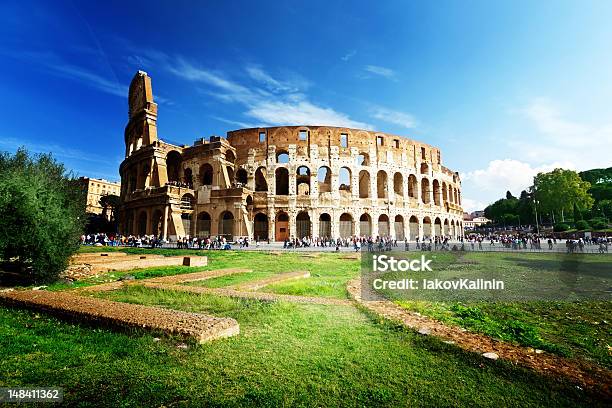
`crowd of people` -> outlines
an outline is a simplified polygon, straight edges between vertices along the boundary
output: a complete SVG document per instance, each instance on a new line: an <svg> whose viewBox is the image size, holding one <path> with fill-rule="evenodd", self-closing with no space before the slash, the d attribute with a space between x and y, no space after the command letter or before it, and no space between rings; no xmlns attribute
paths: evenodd
<svg viewBox="0 0 612 408"><path fill-rule="evenodd" d="M568 253L585 252L592 252L607 253L609 247L612 243L612 237L589 237L574 239L560 240L553 236L546 236L535 234L477 234L473 233L453 241L450 236L425 237L421 239L417 237L413 244L408 241L403 241L403 246L406 251L413 249L422 251L453 250L463 251L468 250L540 250L547 249L551 251L556 249L558 244L565 242L565 249ZM165 240L155 235L130 235L95 233L81 236L81 245L114 246L145 247L153 248L160 247L175 247L181 249L203 249L207 250L222 249L232 249L233 243L239 248L248 248L251 243L249 237L239 237L230 242L225 236L207 237L179 237L175 240ZM349 238L312 237L294 238L288 238L283 243L283 248L288 249L316 247L321 248L332 248L338 251L342 248L352 248L356 251L365 250L372 252L376 251L391 250L400 246L401 241L391 237L354 236ZM262 241L256 237L254 241L255 247L259 247ZM264 241L271 244L269 239Z"/></svg>

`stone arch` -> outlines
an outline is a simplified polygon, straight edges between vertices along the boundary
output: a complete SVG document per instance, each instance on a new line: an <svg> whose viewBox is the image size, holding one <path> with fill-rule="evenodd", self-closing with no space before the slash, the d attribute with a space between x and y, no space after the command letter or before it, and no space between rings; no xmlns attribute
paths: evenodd
<svg viewBox="0 0 612 408"><path fill-rule="evenodd" d="M193 173L191 169L192 168L186 167L183 172L184 176L184 181L191 189L193 186Z"/></svg>
<svg viewBox="0 0 612 408"><path fill-rule="evenodd" d="M192 210L195 206L196 202L195 198L192 194L188 193L186 194L185 194L181 197L181 201L180 208L184 210Z"/></svg>
<svg viewBox="0 0 612 408"><path fill-rule="evenodd" d="M356 160L356 165L361 166L368 166L370 165L370 161L369 154L364 152L362 152L358 154Z"/></svg>
<svg viewBox="0 0 612 408"><path fill-rule="evenodd" d="M287 168L283 167L278 167L275 172L276 188L276 195L289 195L289 173Z"/></svg>
<svg viewBox="0 0 612 408"><path fill-rule="evenodd" d="M180 153L176 150L172 150L167 154L166 159L166 164L168 180L170 182L180 182L180 174L179 174L182 162L182 158Z"/></svg>
<svg viewBox="0 0 612 408"><path fill-rule="evenodd" d="M227 150L225 156L226 160L233 165L235 163L236 159L236 157L233 151L231 150Z"/></svg>
<svg viewBox="0 0 612 408"><path fill-rule="evenodd" d="M445 182L442 182L442 201L445 205L448 201L448 193L447 186Z"/></svg>
<svg viewBox="0 0 612 408"><path fill-rule="evenodd" d="M204 185L209 186L213 184L213 168L209 163L205 163L200 166L199 173L200 180L203 186Z"/></svg>
<svg viewBox="0 0 612 408"><path fill-rule="evenodd" d="M359 198L366 198L370 197L370 185L371 185L369 172L366 170L361 170L359 173Z"/></svg>
<svg viewBox="0 0 612 408"><path fill-rule="evenodd" d="M289 217L287 213L283 211L279 211L276 215L275 224L275 237L276 241L284 241L290 238L289 222Z"/></svg>
<svg viewBox="0 0 612 408"><path fill-rule="evenodd" d="M162 236L163 232L162 227L163 229L163 212L159 209L157 209L153 212L151 226L152 224L152 232L155 236L160 237Z"/></svg>
<svg viewBox="0 0 612 408"><path fill-rule="evenodd" d="M419 221L417 217L413 215L409 219L409 226L410 236L412 239L416 239L419 235Z"/></svg>
<svg viewBox="0 0 612 408"><path fill-rule="evenodd" d="M229 241L233 241L234 232L235 220L234 216L232 212L226 210L221 213L219 219L219 223L218 227L219 235L223 236Z"/></svg>
<svg viewBox="0 0 612 408"><path fill-rule="evenodd" d="M303 196L310 195L311 186L310 185L310 180L311 176L310 169L306 166L299 166L296 171L296 189L297 195Z"/></svg>
<svg viewBox="0 0 612 408"><path fill-rule="evenodd" d="M191 213L182 213L181 216L181 220L186 237L187 235L188 237L191 233L191 220L192 216Z"/></svg>
<svg viewBox="0 0 612 408"><path fill-rule="evenodd" d="M379 170L377 174L377 197L380 198L388 198L387 187L387 175L385 171L383 170Z"/></svg>
<svg viewBox="0 0 612 408"><path fill-rule="evenodd" d="M432 223L430 217L426 216L423 219L423 237L431 238L432 236Z"/></svg>
<svg viewBox="0 0 612 408"><path fill-rule="evenodd" d="M421 198L422 202L426 204L430 203L430 184L429 179L425 178L423 178L421 182Z"/></svg>
<svg viewBox="0 0 612 408"><path fill-rule="evenodd" d="M318 185L318 189L319 193L331 192L331 169L326 166L321 166L318 170L317 175Z"/></svg>
<svg viewBox="0 0 612 408"><path fill-rule="evenodd" d="M198 214L196 224L196 235L202 238L211 236L211 223L212 219L209 213L205 211L203 211Z"/></svg>
<svg viewBox="0 0 612 408"><path fill-rule="evenodd" d="M268 185L266 179L265 172L266 168L262 166L257 169L255 173L255 191L258 192L267 192L268 190Z"/></svg>
<svg viewBox="0 0 612 408"><path fill-rule="evenodd" d="M418 181L415 175L411 174L408 179L408 193L410 198L412 198L416 199L418 195L418 190L419 186L418 185Z"/></svg>
<svg viewBox="0 0 612 408"><path fill-rule="evenodd" d="M289 161L289 156L288 151L284 150L278 150L276 154L276 162L280 164L287 164Z"/></svg>
<svg viewBox="0 0 612 408"><path fill-rule="evenodd" d="M347 213L341 213L339 220L339 234L341 238L349 238L354 235L354 231L353 218L351 214Z"/></svg>
<svg viewBox="0 0 612 408"><path fill-rule="evenodd" d="M420 173L423 174L428 174L429 172L429 167L427 163L421 163L420 168Z"/></svg>
<svg viewBox="0 0 612 408"><path fill-rule="evenodd" d="M145 211L141 211L138 217L137 232L139 236L147 235L147 212Z"/></svg>
<svg viewBox="0 0 612 408"><path fill-rule="evenodd" d="M405 239L404 224L404 220L403 216L399 214L395 216L394 221L394 230L396 239L402 241Z"/></svg>
<svg viewBox="0 0 612 408"><path fill-rule="evenodd" d="M440 237L442 234L442 223L440 218L438 217L436 217L434 221L434 232L435 236Z"/></svg>
<svg viewBox="0 0 612 408"><path fill-rule="evenodd" d="M444 220L443 229L443 235L446 236L451 235L450 228L449 220L447 219Z"/></svg>
<svg viewBox="0 0 612 408"><path fill-rule="evenodd" d="M401 173L397 171L394 175L394 192L396 196L403 197L404 193L403 188L403 177Z"/></svg>
<svg viewBox="0 0 612 408"><path fill-rule="evenodd" d="M331 228L331 216L327 213L322 213L319 217L319 236L323 238L330 238L332 233Z"/></svg>
<svg viewBox="0 0 612 408"><path fill-rule="evenodd" d="M351 189L351 174L352 176L351 170L347 167L341 167L339 171L339 191L345 191L350 193Z"/></svg>
<svg viewBox="0 0 612 408"><path fill-rule="evenodd" d="M302 211L297 214L296 219L296 237L299 239L306 237L311 237L311 222L309 214L305 211Z"/></svg>
<svg viewBox="0 0 612 408"><path fill-rule="evenodd" d="M255 215L254 220L254 237L258 240L268 240L269 236L269 225L268 216L261 212Z"/></svg>
<svg viewBox="0 0 612 408"><path fill-rule="evenodd" d="M386 237L390 235L389 217L385 214L381 214L378 219L378 235L382 237Z"/></svg>
<svg viewBox="0 0 612 408"><path fill-rule="evenodd" d="M360 232L361 236L369 237L372 236L372 224L370 215L366 213L365 213L360 216L359 222L360 220Z"/></svg>
<svg viewBox="0 0 612 408"><path fill-rule="evenodd" d="M440 184L438 180L434 178L433 183L433 192L434 204L438 206L442 205L441 204L440 199Z"/></svg>
<svg viewBox="0 0 612 408"><path fill-rule="evenodd" d="M236 172L235 178L236 182L241 184L242 186L246 186L246 185L248 181L248 175L247 171L243 168L239 168Z"/></svg>

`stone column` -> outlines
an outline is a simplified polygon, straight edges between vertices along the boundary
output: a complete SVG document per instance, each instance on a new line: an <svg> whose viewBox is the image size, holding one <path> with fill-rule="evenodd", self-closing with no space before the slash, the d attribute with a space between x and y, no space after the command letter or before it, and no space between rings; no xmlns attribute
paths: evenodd
<svg viewBox="0 0 612 408"><path fill-rule="evenodd" d="M164 208L164 212L162 228L162 237L165 241L167 238L168 223L169 211L169 207L167 204Z"/></svg>

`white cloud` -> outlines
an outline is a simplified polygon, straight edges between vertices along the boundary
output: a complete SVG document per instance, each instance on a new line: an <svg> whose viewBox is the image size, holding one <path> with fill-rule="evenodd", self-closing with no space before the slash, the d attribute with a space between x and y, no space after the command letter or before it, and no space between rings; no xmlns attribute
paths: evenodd
<svg viewBox="0 0 612 408"><path fill-rule="evenodd" d="M396 79L396 75L395 71L389 68L384 67L375 65L366 65L364 68L365 71L369 73L384 77L388 79Z"/></svg>
<svg viewBox="0 0 612 408"><path fill-rule="evenodd" d="M511 148L524 155L524 158L537 163L556 161L570 161L576 164L577 169L583 170L598 167L610 167L610 151L612 151L612 123L595 124L569 119L554 102L547 98L538 97L534 99L525 107L517 111L535 128L536 134L529 134L525 137L509 138L507 144Z"/></svg>
<svg viewBox="0 0 612 408"><path fill-rule="evenodd" d="M486 204L483 203L479 201L470 199L471 198L462 198L462 207L464 211L469 213L486 208Z"/></svg>
<svg viewBox="0 0 612 408"><path fill-rule="evenodd" d="M355 50L351 50L343 56L342 55L341 60L346 62L347 61L353 57L357 54L357 51Z"/></svg>
<svg viewBox="0 0 612 408"><path fill-rule="evenodd" d="M522 190L526 189L533 184L533 178L540 172L549 172L556 168L574 169L575 165L571 162L556 162L538 166L534 166L522 161L511 159L505 159L503 160L494 160L489 162L487 168L468 172L462 175L463 197L465 197L462 202L485 204L485 206L505 196L506 191L510 190L513 195L518 196Z"/></svg>
<svg viewBox="0 0 612 408"><path fill-rule="evenodd" d="M375 107L371 109L371 116L377 119L382 120L386 122L398 125L409 129L416 127L416 119L410 114L381 107Z"/></svg>
<svg viewBox="0 0 612 408"><path fill-rule="evenodd" d="M268 123L273 123L277 125L290 125L294 124L317 125L324 125L356 128L369 129L371 126L365 123L352 120L346 115L335 111L333 109L320 107L313 104L306 100L297 101L294 100L290 101L262 101L251 107L245 114Z"/></svg>
<svg viewBox="0 0 612 408"><path fill-rule="evenodd" d="M244 115L258 121L271 125L282 125L295 124L336 126L371 129L369 124L353 120L347 115L328 107L320 106L310 101L307 96L300 91L308 87L308 82L296 76L290 80L282 81L275 78L266 72L259 66L251 65L245 69L251 79L264 86L266 90L256 86L248 86L209 70L197 67L182 58L178 58L172 65L168 58L157 55L153 57L161 61L168 71L184 79L205 84L213 88L203 91L225 102L242 104L245 108Z"/></svg>

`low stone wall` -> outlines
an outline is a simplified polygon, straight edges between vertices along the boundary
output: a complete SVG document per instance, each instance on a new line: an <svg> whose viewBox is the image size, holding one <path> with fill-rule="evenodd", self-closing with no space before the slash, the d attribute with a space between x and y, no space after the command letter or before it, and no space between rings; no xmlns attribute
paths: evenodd
<svg viewBox="0 0 612 408"><path fill-rule="evenodd" d="M192 313L161 308L117 302L95 298L79 296L69 292L29 291L13 291L0 293L0 302L7 305L37 310L73 320L114 327L135 328L155 331L192 338L199 342L205 342L215 339L233 336L239 334L239 326L236 320L229 318L222 318L196 313Z"/></svg>

